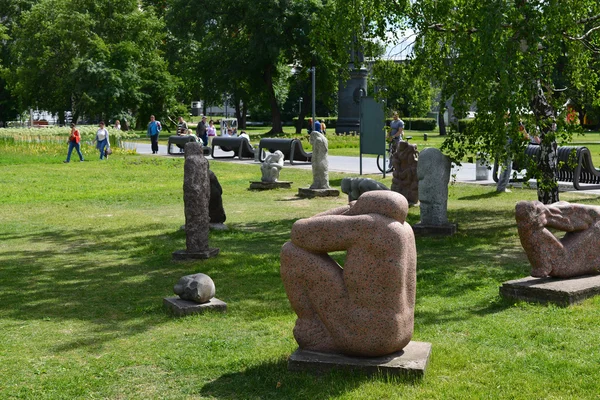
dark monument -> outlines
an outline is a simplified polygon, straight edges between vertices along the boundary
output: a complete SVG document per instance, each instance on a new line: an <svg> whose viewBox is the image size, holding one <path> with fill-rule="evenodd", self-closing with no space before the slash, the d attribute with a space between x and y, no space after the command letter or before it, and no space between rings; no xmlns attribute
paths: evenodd
<svg viewBox="0 0 600 400"><path fill-rule="evenodd" d="M417 169L419 153L417 150L417 145L410 144L405 141L400 141L397 145L396 151L394 153L391 161L394 167L391 189L403 195L407 200L410 206L419 204L419 182L417 173Z"/></svg>
<svg viewBox="0 0 600 400"><path fill-rule="evenodd" d="M223 191L218 179L214 173L210 170L208 170L208 174L210 183L210 189L209 212L209 218L210 224L223 224L226 220L226 215L223 207L222 196Z"/></svg>
<svg viewBox="0 0 600 400"><path fill-rule="evenodd" d="M349 64L349 71L350 75L349 79L345 82L340 81L338 93L338 117L335 130L336 134L355 132L359 132L360 128L360 98L367 95L367 78L368 72L366 68L361 67L364 58L360 52L352 50L351 55L351 61Z"/></svg>

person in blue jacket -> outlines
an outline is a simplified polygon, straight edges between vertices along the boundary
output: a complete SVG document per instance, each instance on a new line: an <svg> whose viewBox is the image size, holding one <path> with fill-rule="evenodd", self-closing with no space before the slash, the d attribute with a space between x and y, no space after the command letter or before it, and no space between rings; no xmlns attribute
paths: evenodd
<svg viewBox="0 0 600 400"><path fill-rule="evenodd" d="M158 139L160 132L162 128L160 121L155 120L155 116L151 115L147 130L147 136L150 137L151 143L152 153L157 155L158 151Z"/></svg>

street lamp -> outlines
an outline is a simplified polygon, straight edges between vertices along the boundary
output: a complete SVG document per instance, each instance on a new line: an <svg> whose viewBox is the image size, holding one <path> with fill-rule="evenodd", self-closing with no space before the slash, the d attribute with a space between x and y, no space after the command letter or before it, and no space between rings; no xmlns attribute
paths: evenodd
<svg viewBox="0 0 600 400"><path fill-rule="evenodd" d="M299 97L298 102L299 106L298 111L299 116L301 113L301 111L303 99L302 97Z"/></svg>

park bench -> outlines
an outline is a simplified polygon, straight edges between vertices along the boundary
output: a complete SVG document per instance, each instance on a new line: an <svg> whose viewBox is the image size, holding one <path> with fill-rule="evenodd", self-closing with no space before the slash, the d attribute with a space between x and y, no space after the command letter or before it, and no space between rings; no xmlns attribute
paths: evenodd
<svg viewBox="0 0 600 400"><path fill-rule="evenodd" d="M184 152L172 152L172 146L175 145L182 150L187 142L196 142L197 140L195 136L189 135L173 135L169 137L167 146L167 153L170 155L184 155ZM205 146L203 149L203 153L206 157L210 154L210 148Z"/></svg>
<svg viewBox="0 0 600 400"><path fill-rule="evenodd" d="M559 164L557 174L557 181L573 183L573 187L577 190L587 190L600 189L600 171L593 166L590 150L586 147L562 146L557 148L557 160ZM539 158L541 149L539 145L528 145L525 152L526 156L531 157L535 159ZM499 167L497 159L493 171L493 180L498 183L498 171ZM518 172L526 168L513 161L512 170ZM523 182L523 178L512 179L511 177L510 182ZM569 161L576 161L573 167ZM575 158L570 157L574 152ZM585 183L585 186L580 185Z"/></svg>
<svg viewBox="0 0 600 400"><path fill-rule="evenodd" d="M284 160L288 160L290 164L294 164L294 161L311 162L312 158L312 153L307 153L303 148L301 141L297 139L269 138L262 138L259 143L259 153L261 163L264 159L262 150L266 149L271 153L278 150L282 152L284 156Z"/></svg>
<svg viewBox="0 0 600 400"><path fill-rule="evenodd" d="M252 147L247 138L243 137L227 137L217 136L212 139L212 149L211 154L212 158L233 158L237 156L239 159L246 158L254 158L255 151ZM229 156L215 156L214 152L217 145L223 152L233 152L233 155Z"/></svg>

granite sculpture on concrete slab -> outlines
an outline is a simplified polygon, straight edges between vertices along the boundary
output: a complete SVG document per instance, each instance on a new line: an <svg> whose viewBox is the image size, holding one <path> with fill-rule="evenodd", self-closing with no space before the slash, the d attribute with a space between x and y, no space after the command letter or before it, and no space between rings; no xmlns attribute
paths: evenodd
<svg viewBox="0 0 600 400"><path fill-rule="evenodd" d="M339 192L337 189L333 189L329 186L328 171L328 139L320 132L312 131L309 140L312 146L312 163L313 182L309 188L299 188L298 196L310 198L314 197L330 197L339 196Z"/></svg>
<svg viewBox="0 0 600 400"><path fill-rule="evenodd" d="M416 235L453 235L456 231L456 224L449 222L447 216L448 188L450 176L451 164L450 159L435 148L426 148L420 153L417 168L417 175L419 180L418 191L420 206L420 215L421 219L419 223L412 226Z"/></svg>
<svg viewBox="0 0 600 400"><path fill-rule="evenodd" d="M216 248L210 248L208 242L210 217L209 216L210 188L208 169L208 162L203 154L203 147L201 143L193 142L188 142L185 146L184 181L183 187L184 195L185 228L186 234L186 249L173 252L173 260L204 259L216 256L220 250Z"/></svg>
<svg viewBox="0 0 600 400"><path fill-rule="evenodd" d="M209 276L201 273L195 274L182 277L174 287L173 290L179 297L163 298L163 306L175 315L180 316L203 313L208 310L214 310L222 312L226 311L227 305L222 301L214 297L216 291L214 282Z"/></svg>
<svg viewBox="0 0 600 400"><path fill-rule="evenodd" d="M280 188L291 188L291 181L279 181L280 172L284 165L284 153L277 149L276 151L267 155L261 165L261 170L262 176L260 182L251 182L250 189L253 190L264 190Z"/></svg>
<svg viewBox="0 0 600 400"><path fill-rule="evenodd" d="M417 171L419 153L417 150L417 145L410 144L405 141L400 141L398 144L391 161L394 168L392 180L391 190L400 193L407 199L410 207L419 204L419 181Z"/></svg>
<svg viewBox="0 0 600 400"><path fill-rule="evenodd" d="M402 195L391 191L373 191L362 194L356 202L297 221L292 227L291 240L284 245L281 252L281 276L290 302L298 317L293 333L301 350L329 353L339 353L352 356L377 357L391 354L402 350L411 340L413 332L416 282L416 246L411 226L405 221L408 211L408 203ZM343 269L329 256L329 252L346 250L347 254Z"/></svg>
<svg viewBox="0 0 600 400"><path fill-rule="evenodd" d="M341 184L341 188L342 192L347 194L349 202L357 200L362 194L369 191L378 190L390 190L384 184L369 178L352 177L350 178L343 178Z"/></svg>

